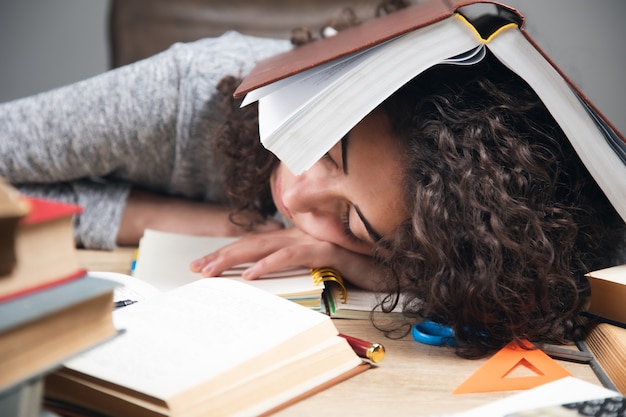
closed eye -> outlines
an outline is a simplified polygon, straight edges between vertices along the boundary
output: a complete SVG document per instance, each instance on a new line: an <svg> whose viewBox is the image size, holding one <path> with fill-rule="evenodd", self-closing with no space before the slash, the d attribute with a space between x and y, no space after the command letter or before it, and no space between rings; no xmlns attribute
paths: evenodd
<svg viewBox="0 0 626 417"><path fill-rule="evenodd" d="M362 239L361 239L353 233L350 227L350 210L348 209L341 217L341 223L343 228L343 232L346 237L352 241L358 243L363 243Z"/></svg>

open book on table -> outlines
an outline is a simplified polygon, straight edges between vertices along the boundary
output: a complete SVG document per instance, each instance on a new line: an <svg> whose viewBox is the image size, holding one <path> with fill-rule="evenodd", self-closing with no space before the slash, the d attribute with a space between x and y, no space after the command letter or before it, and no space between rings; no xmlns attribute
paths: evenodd
<svg viewBox="0 0 626 417"><path fill-rule="evenodd" d="M355 374L366 368L327 316L249 285L225 278L199 280L114 311L115 325L126 330L122 335L64 364L63 368L46 379L46 396L48 403L62 410L71 407L117 416L184 416L258 415L268 412Z"/></svg>
<svg viewBox="0 0 626 417"><path fill-rule="evenodd" d="M200 275L189 270L189 266L192 261L235 241L237 238L222 238L195 236L163 232L148 229L144 233L139 245L133 275L155 287L160 291L173 289L179 286L200 279ZM244 266L239 266L225 272L222 276L241 281L313 309L317 310L321 309L321 296L325 287L324 282L317 283L313 280L310 270L306 268L299 268L271 274L255 280L247 281L240 277Z"/></svg>
<svg viewBox="0 0 626 417"><path fill-rule="evenodd" d="M235 93L235 97L244 97L244 105L258 101L261 142L296 174L304 172L318 160L362 119L395 91L419 74L438 64L464 65L479 61L489 53L528 84L538 95L568 138L584 164L620 215L626 220L626 140L539 48L524 29L524 17L518 10L497 2L470 0L423 0L407 8L344 30L333 36L309 43L260 62L244 80Z"/></svg>
<svg viewBox="0 0 626 417"><path fill-rule="evenodd" d="M143 235L139 247L133 275L135 279L118 275L117 279L126 286L116 291L116 300L128 299L132 300L143 299L161 291L168 290L200 278L200 275L189 271L189 262L236 240L236 238L203 237L157 231L148 229ZM300 268L269 275L263 278L251 281L243 280L240 276L243 267L237 267L225 272L222 276L246 283L313 309L323 311L334 318L368 319L372 311L377 316L392 318L401 317L400 304L390 314L382 312L379 305L387 294L370 292L351 286L339 277L337 282L314 281L308 268Z"/></svg>

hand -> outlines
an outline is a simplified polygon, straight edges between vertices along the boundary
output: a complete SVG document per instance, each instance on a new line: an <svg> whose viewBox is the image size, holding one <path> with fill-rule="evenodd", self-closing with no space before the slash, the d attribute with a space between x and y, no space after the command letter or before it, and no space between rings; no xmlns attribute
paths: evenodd
<svg viewBox="0 0 626 417"><path fill-rule="evenodd" d="M269 273L296 267L333 267L347 280L356 285L369 290L389 290L383 284L382 280L384 276L382 268L374 263L371 257L353 252L328 242L318 240L296 228L247 235L235 242L192 262L190 266L191 271L199 273L206 277L213 277L218 276L233 266L249 262L255 262L252 266L245 270L242 275L246 279L254 279Z"/></svg>

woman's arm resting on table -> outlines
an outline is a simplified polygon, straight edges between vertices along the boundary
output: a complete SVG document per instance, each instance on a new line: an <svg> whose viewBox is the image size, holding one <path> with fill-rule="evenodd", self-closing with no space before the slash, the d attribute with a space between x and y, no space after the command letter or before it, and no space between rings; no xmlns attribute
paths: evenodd
<svg viewBox="0 0 626 417"><path fill-rule="evenodd" d="M193 235L216 236L240 236L248 232L243 227L233 224L229 219L230 210L224 206L158 194L140 190L132 189L128 197L121 221L117 236L117 244L122 245L137 245L146 228L169 232ZM265 231L276 230L282 227L279 223L269 220L265 224L255 227L255 231Z"/></svg>

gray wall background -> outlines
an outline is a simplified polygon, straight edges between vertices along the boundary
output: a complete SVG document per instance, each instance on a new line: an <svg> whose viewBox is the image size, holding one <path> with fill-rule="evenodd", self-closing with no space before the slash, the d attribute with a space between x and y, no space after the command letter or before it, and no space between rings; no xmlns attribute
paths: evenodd
<svg viewBox="0 0 626 417"><path fill-rule="evenodd" d="M108 68L107 18L109 4L108 0L0 0L0 102L29 95L80 80L104 71Z"/></svg>
<svg viewBox="0 0 626 417"><path fill-rule="evenodd" d="M108 0L0 0L0 102L33 94L86 78L104 71L109 67L107 38ZM522 11L527 17L527 30L547 53L618 128L626 134L626 46L626 26L622 21L626 11L626 1L619 0L502 0Z"/></svg>

